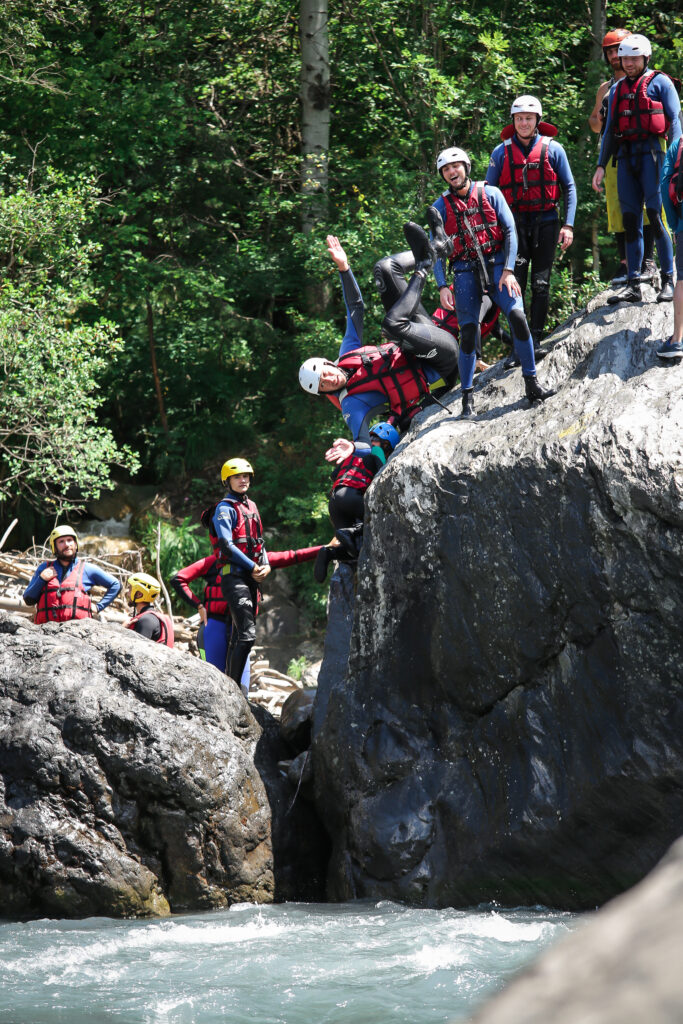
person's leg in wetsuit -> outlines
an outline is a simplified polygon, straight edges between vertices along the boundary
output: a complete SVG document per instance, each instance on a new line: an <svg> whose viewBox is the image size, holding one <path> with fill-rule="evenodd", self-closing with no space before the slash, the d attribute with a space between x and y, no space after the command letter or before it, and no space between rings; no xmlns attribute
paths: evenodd
<svg viewBox="0 0 683 1024"><path fill-rule="evenodd" d="M258 604L258 584L253 578L232 573L221 577L223 594L227 602L233 625L227 656L226 672L239 685L252 647L255 641L256 633L255 621Z"/></svg>
<svg viewBox="0 0 683 1024"><path fill-rule="evenodd" d="M335 489L329 500L328 507L330 518L335 529L346 529L363 522L364 516L364 493L357 488L346 486L342 486Z"/></svg>

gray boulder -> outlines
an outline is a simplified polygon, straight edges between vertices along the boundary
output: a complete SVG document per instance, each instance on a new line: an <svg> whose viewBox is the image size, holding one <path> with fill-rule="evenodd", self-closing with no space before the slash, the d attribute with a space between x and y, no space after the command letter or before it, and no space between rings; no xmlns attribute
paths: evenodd
<svg viewBox="0 0 683 1024"><path fill-rule="evenodd" d="M508 905L541 903L571 909L596 906L644 877L683 828L682 574L683 566L683 369L659 364L654 349L671 328L671 310L655 304L607 308L602 297L557 332L538 376L559 394L531 410L523 398L520 371L490 370L478 379L475 421L461 421L437 409L424 412L369 489L367 523L355 594L347 584L332 591L330 618L339 633L325 655L314 719L313 764L317 806L334 844L328 886L332 898L387 898L440 907L498 900ZM460 412L459 391L449 401L454 413ZM351 650L346 671L340 650Z"/></svg>
<svg viewBox="0 0 683 1024"><path fill-rule="evenodd" d="M0 902L5 916L135 916L226 906L232 902L273 900L275 889L268 796L252 758L263 734L239 691L216 670L194 658L145 641L128 631L91 620L36 626L20 617L0 614Z"/></svg>
<svg viewBox="0 0 683 1024"><path fill-rule="evenodd" d="M650 1024L681 1024L683 993L681 966L683 959L683 840L679 840L658 867L640 884L579 925L574 933L543 954L535 964L483 1008L473 1019L473 1024L576 1024L583 1021L592 1024L621 1024L646 1021Z"/></svg>

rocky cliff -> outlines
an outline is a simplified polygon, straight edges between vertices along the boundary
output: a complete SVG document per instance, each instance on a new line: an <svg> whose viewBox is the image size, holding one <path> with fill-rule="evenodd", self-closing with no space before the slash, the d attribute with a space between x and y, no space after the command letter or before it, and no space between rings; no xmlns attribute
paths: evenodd
<svg viewBox="0 0 683 1024"><path fill-rule="evenodd" d="M90 620L38 627L18 616L0 614L0 904L4 916L146 915L224 906L236 902L319 897L326 852L312 808L301 800L292 808L292 791L276 768L285 753L276 723L259 709L260 726L236 686L215 669L190 656L149 643L126 630Z"/></svg>
<svg viewBox="0 0 683 1024"><path fill-rule="evenodd" d="M334 844L328 887L332 898L389 898L437 906L497 900L510 904L537 903L576 909L598 905L643 877L683 828L683 587L683 366L659 364L654 349L671 326L671 309L653 304L607 308L602 296L554 335L538 375L559 394L532 410L523 399L520 374L497 367L478 378L475 421L461 421L437 409L424 412L369 490L365 547L359 565L355 598L347 584L334 586L332 616L337 625L353 618L348 673L334 666L344 663L331 648L321 673L321 707L315 711L313 757L317 802ZM458 414L459 394L450 406Z"/></svg>

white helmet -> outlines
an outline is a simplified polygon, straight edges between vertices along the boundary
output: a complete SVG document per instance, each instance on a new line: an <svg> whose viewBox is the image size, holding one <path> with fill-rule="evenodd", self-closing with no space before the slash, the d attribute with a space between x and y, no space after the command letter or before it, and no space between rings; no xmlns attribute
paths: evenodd
<svg viewBox="0 0 683 1024"><path fill-rule="evenodd" d="M315 357L307 360L302 364L299 370L299 382L302 388L307 392L317 394L319 393L320 375L322 368L328 361L323 358Z"/></svg>
<svg viewBox="0 0 683 1024"><path fill-rule="evenodd" d="M651 57L652 51L651 44L647 38L640 34L633 34L628 36L619 43L618 54L619 57L636 57L641 56L647 58Z"/></svg>
<svg viewBox="0 0 683 1024"><path fill-rule="evenodd" d="M451 147L440 152L437 159L436 167L440 174L443 167L450 163L463 163L469 176L471 169L471 162L467 153L462 149L455 147Z"/></svg>
<svg viewBox="0 0 683 1024"><path fill-rule="evenodd" d="M517 98L512 104L510 112L511 116L522 113L532 113L537 114L540 120L543 116L542 109L540 101L536 97L529 95L524 95Z"/></svg>

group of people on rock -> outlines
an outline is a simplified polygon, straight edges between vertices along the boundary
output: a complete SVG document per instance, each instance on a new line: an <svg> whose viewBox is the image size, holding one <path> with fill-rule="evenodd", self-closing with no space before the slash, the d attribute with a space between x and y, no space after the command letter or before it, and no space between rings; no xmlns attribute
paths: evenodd
<svg viewBox="0 0 683 1024"><path fill-rule="evenodd" d="M377 343L364 343L364 301L343 247L336 235L327 235L327 250L339 273L346 310L346 326L336 361L311 357L300 366L299 381L305 392L325 395L340 411L352 438L337 438L324 456L334 466L328 508L336 536L330 544L296 550L266 553L259 510L248 494L254 470L245 458L225 461L220 474L226 494L201 515L214 552L176 573L170 584L200 614L202 655L249 691L249 654L254 641L261 583L272 569L315 559L315 578L323 583L331 560L355 562L362 544L365 492L394 449L414 414L460 382L463 420L474 418L473 383L476 370L483 369L481 338L501 330L499 312L508 319L512 351L504 366L521 366L525 397L532 405L556 394L538 382L535 365L548 353L541 347L548 312L550 279L556 252L571 246L577 202L576 187L567 157L536 96L517 97L499 144L491 154L485 181L473 181L468 153L455 145L439 153L436 167L447 187L426 212L430 234L413 221L403 226L408 249L377 261L373 274L385 311ZM674 302L674 333L656 352L664 360L683 358L683 168L681 164L681 108L673 79L648 66L652 50L646 37L619 28L606 34L602 51L613 76L600 87L589 123L603 137L592 188L606 190L609 229L615 233L623 267L611 284L624 286L608 303L642 300L641 281L654 279L653 246L657 248L662 272L657 302ZM93 611L88 593L95 584L106 590L95 611L105 609L121 587L110 575L78 558L78 538L71 527L58 526L48 540L55 560L40 564L23 597L37 608L37 623L89 617ZM150 640L173 647L173 623L154 605L162 587L154 577L138 572L128 579L128 596L135 612L125 625ZM432 272L439 290L439 308L429 315L422 304L424 285ZM677 283L674 290L674 251L667 225L675 235ZM204 589L200 600L189 585L201 579ZM523 298L529 281L531 286L528 318Z"/></svg>

